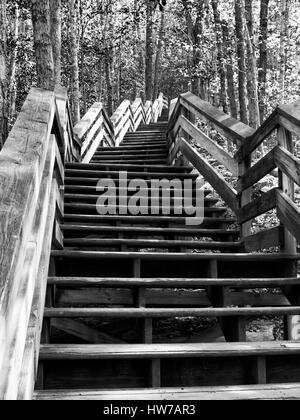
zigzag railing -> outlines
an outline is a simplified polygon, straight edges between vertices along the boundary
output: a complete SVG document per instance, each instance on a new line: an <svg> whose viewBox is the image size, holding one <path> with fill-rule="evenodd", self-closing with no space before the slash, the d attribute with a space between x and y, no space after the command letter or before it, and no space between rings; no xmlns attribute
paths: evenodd
<svg viewBox="0 0 300 420"><path fill-rule="evenodd" d="M135 131L141 122L147 123L156 121L167 103L162 94L155 103L149 102L144 106L139 98L132 104L125 100L110 120L101 104L95 104L81 122L73 130L66 89L60 88L53 92L32 88L12 130L0 154L0 332L0 399L32 399L36 377L48 274L52 249L61 249L63 245L63 234L60 228L60 222L64 215L64 167L67 162L88 162L99 145L118 146L128 130Z"/></svg>
<svg viewBox="0 0 300 420"><path fill-rule="evenodd" d="M256 251L279 246L282 252L291 253L297 252L297 244L300 240L300 211L295 201L294 190L294 184L300 185L300 160L293 155L293 135L300 136L300 102L285 106L278 107L259 129L255 130L223 113L191 93L188 93L171 102L169 126L169 164L174 164L181 153L206 179L234 212L241 227L241 238L247 251ZM195 123L196 118L214 128L220 134L238 147L237 153L233 156L221 147L198 127ZM275 208L280 222L277 227L265 230L255 234L251 235L251 221L255 218ZM262 179L273 172L276 168L279 170L278 187L262 193L260 197L252 201L252 188ZM196 145L207 151L217 161L228 169L237 182L237 190L233 189L226 181L199 152ZM276 144L272 150L253 165L252 153L275 131Z"/></svg>
<svg viewBox="0 0 300 420"><path fill-rule="evenodd" d="M98 147L119 147L127 132L131 131L135 132L141 123L148 124L157 122L164 108L168 108L168 102L161 92L158 99L154 103L148 101L144 104L139 97L132 103L128 100L123 101L110 119L106 112L102 103L95 103L79 123L74 128L75 133L82 144L81 155L81 159L83 163L89 163Z"/></svg>

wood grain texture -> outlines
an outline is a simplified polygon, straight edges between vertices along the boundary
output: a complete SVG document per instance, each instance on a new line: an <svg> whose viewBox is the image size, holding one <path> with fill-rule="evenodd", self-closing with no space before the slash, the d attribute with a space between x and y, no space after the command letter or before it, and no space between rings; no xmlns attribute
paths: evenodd
<svg viewBox="0 0 300 420"><path fill-rule="evenodd" d="M209 183L224 200L229 207L236 213L237 211L237 198L236 191L232 189L225 179L214 170L206 159L202 157L200 153L195 149L186 141L182 137L180 140L180 149L183 154Z"/></svg>
<svg viewBox="0 0 300 420"><path fill-rule="evenodd" d="M35 399L40 400L94 400L98 401L105 400L112 400L130 401L134 400L151 401L168 401L181 400L185 401L212 400L218 401L221 400L230 401L234 400L238 401L253 400L300 400L300 383L292 384L279 384L235 386L217 387L209 387L187 388L189 387L177 388L143 389L99 391L95 390L57 391L40 391L35 394Z"/></svg>
<svg viewBox="0 0 300 420"><path fill-rule="evenodd" d="M260 250L264 250L272 247L276 247L280 246L281 242L282 235L283 233L281 227L277 227L268 229L246 237L243 240L244 245L247 252L252 252Z"/></svg>
<svg viewBox="0 0 300 420"><path fill-rule="evenodd" d="M296 205L286 194L279 190L277 190L277 213L279 218L283 224L296 239L300 243L300 211Z"/></svg>
<svg viewBox="0 0 300 420"><path fill-rule="evenodd" d="M182 129L191 136L196 143L202 148L203 148L214 157L217 161L223 165L231 172L233 176L238 176L238 163L221 147L193 124L186 118L182 114L179 119L179 123Z"/></svg>
<svg viewBox="0 0 300 420"><path fill-rule="evenodd" d="M1 267L0 280L0 341L2 350L7 337L14 303L18 292L18 288L15 279L15 271L20 260L24 258L24 253L20 251L25 250L33 223L35 211L38 199L38 193L42 177L50 135L54 118L55 108L54 93L42 91L37 89L32 89L24 105L5 145L0 154L0 248L0 263ZM0 352L0 365L3 352Z"/></svg>
<svg viewBox="0 0 300 420"><path fill-rule="evenodd" d="M230 139L236 144L240 145L244 143L246 139L250 137L254 133L254 129L229 116L230 115L225 114L208 103L202 100L194 94L190 93L185 93L187 94L180 95L180 104L190 111L211 124L222 134L226 137Z"/></svg>
<svg viewBox="0 0 300 420"><path fill-rule="evenodd" d="M278 189L274 188L248 204L242 207L237 213L238 223L244 223L259 216L264 213L276 207L276 190Z"/></svg>

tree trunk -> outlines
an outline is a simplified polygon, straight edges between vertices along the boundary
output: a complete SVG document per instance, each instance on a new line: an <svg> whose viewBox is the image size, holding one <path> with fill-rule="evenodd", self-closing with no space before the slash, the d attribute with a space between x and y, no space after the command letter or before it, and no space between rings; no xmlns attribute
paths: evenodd
<svg viewBox="0 0 300 420"><path fill-rule="evenodd" d="M74 125L77 124L80 119L80 93L79 74L78 51L78 38L77 34L78 30L77 25L77 17L76 0L70 0L70 45L71 67L72 88L71 95L71 101L73 113L73 121Z"/></svg>
<svg viewBox="0 0 300 420"><path fill-rule="evenodd" d="M205 4L204 0L199 0L197 3L197 14L195 24L193 24L193 19L192 14L188 0L182 0L186 17L188 35L192 46L193 55L192 56L190 68L191 78L191 88L192 92L196 95L200 95L204 100L204 88L203 90L204 81L200 79L199 73L199 69L198 69L201 57L201 35L203 34L203 30L204 8Z"/></svg>
<svg viewBox="0 0 300 420"><path fill-rule="evenodd" d="M15 115L16 99L16 71L17 57L19 45L19 8L17 2L15 2L14 18L13 27L13 32L12 36L13 40L11 50L10 60L8 74L8 96L7 105L8 109L7 113L9 122L14 119Z"/></svg>
<svg viewBox="0 0 300 420"><path fill-rule="evenodd" d="M259 95L260 121L263 122L265 115L266 88L267 76L267 70L268 52L267 48L268 34L268 26L269 4L269 0L261 0L260 25L260 45L259 50L260 50L258 67L259 67L258 73Z"/></svg>
<svg viewBox="0 0 300 420"><path fill-rule="evenodd" d="M37 78L37 86L44 89L53 90L55 85L54 74L54 65L50 29L50 11L49 0L32 0L32 4L31 8L34 37L34 47L36 60Z"/></svg>
<svg viewBox="0 0 300 420"><path fill-rule="evenodd" d="M106 87L107 93L107 111L109 116L112 116L113 112L113 89L111 77L111 69L112 65L111 60L111 54L109 50L110 49L107 49L105 55L105 64L104 62L105 72Z"/></svg>
<svg viewBox="0 0 300 420"><path fill-rule="evenodd" d="M212 0L212 5L214 17L216 37L217 41L217 51L218 49L217 62L218 70L220 81L220 105L225 113L229 112L228 111L227 101L226 86L226 73L224 63L223 41L222 38L222 24L218 7L218 0Z"/></svg>
<svg viewBox="0 0 300 420"><path fill-rule="evenodd" d="M238 75L239 83L239 94L240 114L240 118L243 123L248 124L247 104L246 93L246 65L245 42L244 14L244 8L243 6L244 0L235 0L235 14L236 26L237 48L238 63L239 77Z"/></svg>
<svg viewBox="0 0 300 420"><path fill-rule="evenodd" d="M153 16L154 8L152 0L146 0L146 47L145 70L145 94L146 100L152 100L153 92Z"/></svg>
<svg viewBox="0 0 300 420"><path fill-rule="evenodd" d="M225 53L224 52L224 57L226 61L226 70L227 82L228 90L227 90L229 101L230 106L231 116L236 119L238 118L237 104L236 100L235 87L234 75L233 60L233 50L227 21L223 21L222 23L223 41Z"/></svg>
<svg viewBox="0 0 300 420"><path fill-rule="evenodd" d="M62 31L61 26L62 23L61 18L61 0L50 0L51 24L51 36L53 52L54 66L54 71L55 81L56 85L61 85L61 35Z"/></svg>
<svg viewBox="0 0 300 420"><path fill-rule="evenodd" d="M3 0L0 5L0 27L2 28L0 32L0 150L2 147L7 137L7 117L6 113L7 89L7 72L6 59L7 61L6 52L6 47L7 49L6 40L6 0Z"/></svg>
<svg viewBox="0 0 300 420"><path fill-rule="evenodd" d="M249 125L253 128L258 128L260 124L260 115L259 108L258 91L257 68L256 56L255 51L254 41L253 18L253 0L247 0L246 5L246 32L247 54L247 62L248 66L247 77L248 108L249 112Z"/></svg>
<svg viewBox="0 0 300 420"><path fill-rule="evenodd" d="M289 35L290 0L281 0L281 15L280 50L280 64L279 87L279 97L280 101L284 101L286 94L286 71L288 51Z"/></svg>
<svg viewBox="0 0 300 420"><path fill-rule="evenodd" d="M163 40L164 36L165 16L164 10L162 10L161 13L161 18L160 27L157 45L155 64L154 77L153 99L153 101L157 99L159 91L159 82L161 70L161 57Z"/></svg>

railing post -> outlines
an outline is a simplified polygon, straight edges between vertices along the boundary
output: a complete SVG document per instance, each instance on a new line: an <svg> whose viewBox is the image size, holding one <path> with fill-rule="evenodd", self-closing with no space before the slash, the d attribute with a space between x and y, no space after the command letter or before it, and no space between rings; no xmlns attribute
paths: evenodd
<svg viewBox="0 0 300 420"><path fill-rule="evenodd" d="M288 254L297 254L297 242L295 237L282 225L281 252ZM300 340L300 316L289 316L287 319L287 338L290 340ZM294 182L289 177L279 170L279 188L290 198L294 201L295 199L295 193ZM281 126L278 131L278 144L284 148L289 152L293 153L293 142L291 133ZM300 287L292 287L285 290L290 300L292 300L292 304L296 305L300 304ZM297 277L297 262L292 261L286 263L286 277Z"/></svg>
<svg viewBox="0 0 300 420"><path fill-rule="evenodd" d="M238 197L238 207L241 208L251 202L252 189L251 187L241 192ZM239 178L240 178L250 169L252 161L252 155L248 156L249 157L242 159L244 160L239 163L238 171L239 169ZM240 226L240 236L241 241L246 237L250 235L251 231L252 221L247 221L249 222L243 223Z"/></svg>

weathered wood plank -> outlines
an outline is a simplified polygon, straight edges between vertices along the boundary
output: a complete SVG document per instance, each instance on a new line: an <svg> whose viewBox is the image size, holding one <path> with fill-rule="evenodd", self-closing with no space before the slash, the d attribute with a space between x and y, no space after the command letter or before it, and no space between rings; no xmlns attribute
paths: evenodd
<svg viewBox="0 0 300 420"><path fill-rule="evenodd" d="M215 107L204 101L195 95L191 93L187 93L180 96L180 103L191 112L208 122L212 125L222 134L226 137L230 139L236 144L240 145L244 143L246 139L254 134L254 130L250 127L222 112Z"/></svg>
<svg viewBox="0 0 300 420"><path fill-rule="evenodd" d="M179 123L182 129L186 132L196 141L199 146L203 148L214 157L217 161L223 165L231 172L233 176L238 176L238 163L221 147L217 143L212 140L186 118L182 114L179 119Z"/></svg>
<svg viewBox="0 0 300 420"><path fill-rule="evenodd" d="M179 141L180 143L180 149L183 154L194 166L206 180L208 182L209 182L216 191L224 200L229 207L235 212L237 212L237 198L236 191L232 189L230 185L226 182L224 178L216 172L206 160L201 156L199 152L194 149L188 142L181 138Z"/></svg>
<svg viewBox="0 0 300 420"><path fill-rule="evenodd" d="M37 371L39 355L40 341L43 319L44 306L46 294L47 282L51 249L52 237L52 233L51 229L47 229L43 241L43 247L38 270L38 282L36 282L30 315L27 332L26 341L18 387L18 400L31 400L33 394ZM52 226L54 221L56 205L56 190L55 180L52 180L51 193L48 207L47 226Z"/></svg>
<svg viewBox="0 0 300 420"><path fill-rule="evenodd" d="M230 357L275 356L300 355L300 343L292 341L285 341L283 342L230 343L215 342L217 343L194 343L172 344L150 344L146 345L141 344L125 345L124 346L114 345L42 345L40 356L42 361L49 360L91 360L133 358L140 359L151 358L168 358L179 357L183 358L208 357L219 357L223 358Z"/></svg>
<svg viewBox="0 0 300 420"><path fill-rule="evenodd" d="M264 213L276 207L276 193L277 189L274 188L248 204L243 207L237 211L237 217L239 223L244 223L259 216Z"/></svg>
<svg viewBox="0 0 300 420"><path fill-rule="evenodd" d="M283 285L300 285L300 277L286 278L227 278L183 278L158 278L154 279L150 278L115 278L69 277L51 277L47 280L49 285L56 285L62 288L65 287L115 287L124 288L138 286L143 286L147 288L173 288L205 288L211 286L225 286L237 288L256 288L277 287Z"/></svg>
<svg viewBox="0 0 300 420"><path fill-rule="evenodd" d="M263 178L276 168L275 160L274 157L275 151L274 149L270 152L249 169L239 178L237 190L239 193L243 191L252 186Z"/></svg>
<svg viewBox="0 0 300 420"><path fill-rule="evenodd" d="M289 104L284 105L280 105L278 109L279 119L280 124L286 129L292 133L298 136L300 136L300 117L299 119L300 111L300 101L296 101L296 102Z"/></svg>
<svg viewBox="0 0 300 420"><path fill-rule="evenodd" d="M69 319L65 319L51 319L51 327L53 327L68 334L72 335L92 344L124 344L125 342L109 335L98 331L95 329L88 326L81 322Z"/></svg>
<svg viewBox="0 0 300 420"><path fill-rule="evenodd" d="M279 127L278 116L278 110L276 109L264 122L247 140L237 153L236 152L235 158L239 161L241 161L252 153L275 129Z"/></svg>
<svg viewBox="0 0 300 420"><path fill-rule="evenodd" d="M249 236L245 237L243 240L244 245L247 252L252 252L267 249L271 247L275 247L280 246L281 242L281 238L283 233L281 228L279 226L274 228L265 230Z"/></svg>
<svg viewBox="0 0 300 420"><path fill-rule="evenodd" d="M43 245L43 241L47 229L52 230L52 226L47 225L48 208L51 192L51 184L55 161L55 137L51 136L41 183L37 204L34 213L34 220L31 232L27 239L24 251L24 258L20 258L16 267L16 274L14 280L17 284L13 286L16 291L15 301L11 303L12 307L6 314L6 321L9 326L5 340L3 363L1 367L0 388L0 395L7 399L15 399L18 391L18 380L21 368L26 339L26 335L34 293L39 263L41 257ZM48 256L50 260L50 251Z"/></svg>
<svg viewBox="0 0 300 420"><path fill-rule="evenodd" d="M294 202L283 192L277 189L277 213L279 218L283 224L296 239L300 243L300 212L298 208Z"/></svg>
<svg viewBox="0 0 300 420"><path fill-rule="evenodd" d="M277 146L274 151L275 157L275 162L278 167L283 173L289 177L298 185L300 185L300 159L296 158L293 154L281 146Z"/></svg>
<svg viewBox="0 0 300 420"><path fill-rule="evenodd" d="M32 88L27 99L0 155L0 263L1 267L0 280L0 348L5 350L13 308L18 291L16 280L16 270L20 257L24 258L26 246L33 223L36 205L38 200L38 193L43 173L47 150L55 112L55 106L54 93ZM0 367L2 361L3 351L0 351Z"/></svg>
<svg viewBox="0 0 300 420"><path fill-rule="evenodd" d="M289 306L291 307L274 307L252 308L178 308L174 309L164 308L116 308L118 309L110 308L45 308L45 318L92 318L96 317L103 318L108 318L127 319L134 318L139 319L160 318L183 317L209 317L213 318L226 317L267 316L272 315L284 316L291 315L300 315L300 307Z"/></svg>

